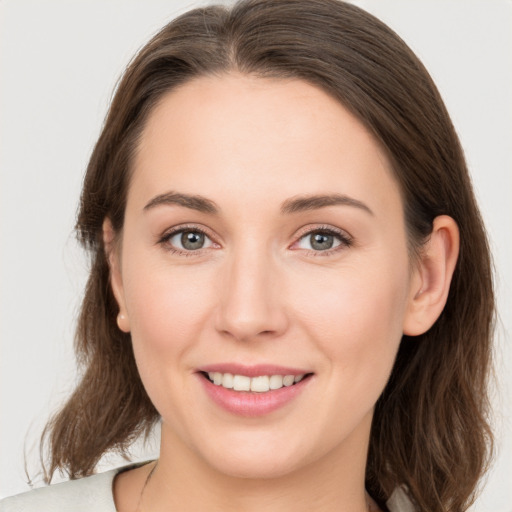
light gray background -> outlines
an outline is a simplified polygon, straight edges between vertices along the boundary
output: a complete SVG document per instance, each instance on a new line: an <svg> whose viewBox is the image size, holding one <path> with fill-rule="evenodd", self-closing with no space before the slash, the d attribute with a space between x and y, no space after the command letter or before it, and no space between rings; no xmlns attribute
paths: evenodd
<svg viewBox="0 0 512 512"><path fill-rule="evenodd" d="M72 232L82 176L94 142L97 137L116 81L133 53L168 20L198 3L181 0L0 0L0 301L0 497L27 490L24 468L24 449L32 476L37 470L37 439L50 411L64 400L75 380L72 341L74 323L88 263L76 246ZM495 255L500 318L497 340L497 386L495 400L498 457L482 495L473 510L481 512L512 512L512 353L510 345L512 302L512 154L512 0L362 0L355 2L387 22L411 45L431 72L444 97L465 149ZM144 459L155 456L156 444L145 448L135 447L134 459ZM102 469L122 462L112 456L102 462Z"/></svg>

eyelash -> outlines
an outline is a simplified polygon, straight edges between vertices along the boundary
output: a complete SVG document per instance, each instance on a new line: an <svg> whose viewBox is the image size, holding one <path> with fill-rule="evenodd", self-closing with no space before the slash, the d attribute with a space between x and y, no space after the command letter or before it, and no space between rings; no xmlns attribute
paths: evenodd
<svg viewBox="0 0 512 512"><path fill-rule="evenodd" d="M196 225L184 225L174 228L173 228L164 234L158 241L158 243L165 247L170 253L175 254L182 256L189 257L200 255L204 250L204 248L199 249L195 250L183 250L176 248L169 243L172 237L177 234L189 231L190 232L199 233L203 235L213 241L213 237L204 229Z"/></svg>
<svg viewBox="0 0 512 512"><path fill-rule="evenodd" d="M317 257L329 256L340 251L353 246L353 238L344 231L328 226L315 226L314 228L310 228L300 233L293 245L297 244L301 240L306 237L316 233L335 237L340 241L339 245L333 248L321 251L307 250L308 254Z"/></svg>
<svg viewBox="0 0 512 512"><path fill-rule="evenodd" d="M330 226L318 226L301 232L297 239L292 245L296 244L302 239L315 233L322 234L335 237L339 240L340 244L333 248L321 251L309 250L305 250L309 254L313 256L328 256L341 250L351 247L353 244L353 239L345 232L334 228ZM185 250L177 249L169 243L170 239L177 234L189 231L201 234L208 238L215 244L211 235L204 229L196 225L186 225L173 228L158 239L158 244L165 246L166 250L173 254L188 257L201 255L206 248L194 250Z"/></svg>

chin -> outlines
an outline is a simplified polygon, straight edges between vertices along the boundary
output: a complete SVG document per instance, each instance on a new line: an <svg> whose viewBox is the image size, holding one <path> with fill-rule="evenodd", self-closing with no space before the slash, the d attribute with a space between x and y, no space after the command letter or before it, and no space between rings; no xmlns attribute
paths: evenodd
<svg viewBox="0 0 512 512"><path fill-rule="evenodd" d="M272 461L266 458L258 457L230 456L220 462L216 461L211 465L215 471L227 476L235 478L258 480L265 479L271 479L283 477L297 471L301 466L297 461L285 460L277 460L274 456Z"/></svg>
<svg viewBox="0 0 512 512"><path fill-rule="evenodd" d="M279 478L294 473L309 463L303 442L299 444L289 442L280 436L269 439L268 436L250 439L251 436L240 436L247 438L243 441L239 439L237 443L231 435L231 441L224 443L219 442L209 449L202 451L202 458L215 471L227 476L246 479L266 479ZM318 451L309 449L312 453Z"/></svg>

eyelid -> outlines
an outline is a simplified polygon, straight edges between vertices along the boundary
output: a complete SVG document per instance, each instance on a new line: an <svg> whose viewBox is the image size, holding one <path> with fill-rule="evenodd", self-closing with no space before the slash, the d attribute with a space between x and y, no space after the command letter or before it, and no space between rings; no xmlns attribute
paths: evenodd
<svg viewBox="0 0 512 512"><path fill-rule="evenodd" d="M353 245L354 241L352 236L346 231L330 225L309 225L302 228L296 235L295 240L290 248L293 250L302 250L315 256L328 255L347 248ZM306 249L293 249L293 246L305 237L317 232L326 233L337 237L341 243L337 246L333 248L321 251L310 250Z"/></svg>
<svg viewBox="0 0 512 512"><path fill-rule="evenodd" d="M189 250L181 249L171 245L169 242L172 237L179 233L187 231L196 232L203 234L216 246L220 246L215 237L208 228L202 226L197 224L183 224L174 226L166 230L160 235L158 237L157 244L163 245L170 252L188 256L198 255L202 253L205 249L209 249L209 247L193 250Z"/></svg>
<svg viewBox="0 0 512 512"><path fill-rule="evenodd" d="M302 249L302 251L310 253L315 256L328 255L353 245L353 237L346 231L331 225L320 224L322 225L309 225L300 229L295 236L295 240L289 248L293 250L300 250L294 247L302 238L316 232L326 233L337 237L341 243L337 246L333 248L321 251ZM169 240L178 233L186 231L195 231L203 234L208 237L214 246L221 247L217 241L217 237L210 232L212 231L202 225L186 223L181 225L173 226L162 233L158 238L157 243L161 245L165 245L167 250L173 253L189 256L197 255L201 254L210 247L203 248L195 250L188 250L180 249L169 244Z"/></svg>

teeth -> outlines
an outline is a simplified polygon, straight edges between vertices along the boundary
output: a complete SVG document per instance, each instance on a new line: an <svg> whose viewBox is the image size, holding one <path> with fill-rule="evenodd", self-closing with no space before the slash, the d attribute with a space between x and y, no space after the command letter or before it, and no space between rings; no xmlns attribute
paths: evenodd
<svg viewBox="0 0 512 512"><path fill-rule="evenodd" d="M222 382L222 386L228 389L229 389L233 388L234 384L234 378L232 374L228 373L224 374L223 373Z"/></svg>
<svg viewBox="0 0 512 512"><path fill-rule="evenodd" d="M272 375L269 380L269 386L271 390L279 389L284 386L283 385L283 376L279 375Z"/></svg>
<svg viewBox="0 0 512 512"><path fill-rule="evenodd" d="M267 376L259 376L251 379L251 383L250 387L251 391L258 392L264 392L269 391L270 387L269 386L269 382L270 378Z"/></svg>
<svg viewBox="0 0 512 512"><path fill-rule="evenodd" d="M291 386L294 382L294 376L292 375L287 375L283 377L283 385L289 387L287 386Z"/></svg>
<svg viewBox="0 0 512 512"><path fill-rule="evenodd" d="M251 382L251 378L246 376L238 375L234 375L233 380L233 389L237 391L248 391L250 390Z"/></svg>
<svg viewBox="0 0 512 512"><path fill-rule="evenodd" d="M219 372L209 372L208 377L214 384L228 389L232 389L236 391L249 391L261 393L282 388L283 386L287 387L299 382L304 378L305 374L299 375L276 375L251 377L240 375L235 375L228 373L223 374Z"/></svg>

